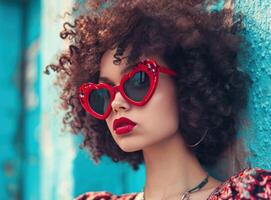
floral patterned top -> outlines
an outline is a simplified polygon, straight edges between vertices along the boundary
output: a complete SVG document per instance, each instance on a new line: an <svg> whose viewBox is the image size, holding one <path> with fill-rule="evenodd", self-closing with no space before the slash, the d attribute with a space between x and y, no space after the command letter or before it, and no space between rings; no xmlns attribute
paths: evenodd
<svg viewBox="0 0 271 200"><path fill-rule="evenodd" d="M224 182L217 187L209 196L206 200L267 200L271 200L271 171L264 170L259 168L246 168L237 174L232 176ZM88 192L79 196L74 200L142 200L143 193L130 193L119 195L115 195L109 192L105 191L100 191L98 192Z"/></svg>

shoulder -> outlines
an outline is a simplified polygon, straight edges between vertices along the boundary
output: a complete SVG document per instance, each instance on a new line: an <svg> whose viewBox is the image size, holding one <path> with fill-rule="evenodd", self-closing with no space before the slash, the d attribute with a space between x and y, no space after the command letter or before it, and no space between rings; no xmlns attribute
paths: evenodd
<svg viewBox="0 0 271 200"><path fill-rule="evenodd" d="M95 192L87 192L78 196L73 200L134 200L138 193L128 193L120 195L116 195L110 192L106 191L97 191Z"/></svg>
<svg viewBox="0 0 271 200"><path fill-rule="evenodd" d="M266 170L258 168L247 168L232 176L218 187L216 189L210 196L209 198L210 200L235 199L271 199L271 171Z"/></svg>

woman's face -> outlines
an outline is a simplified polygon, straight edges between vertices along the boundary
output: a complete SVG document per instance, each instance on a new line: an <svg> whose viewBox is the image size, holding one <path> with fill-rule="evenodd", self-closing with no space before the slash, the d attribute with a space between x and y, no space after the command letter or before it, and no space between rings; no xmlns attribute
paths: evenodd
<svg viewBox="0 0 271 200"><path fill-rule="evenodd" d="M118 91L112 103L112 110L106 121L109 129L115 141L122 150L126 152L131 152L141 150L164 141L178 132L178 126L179 120L175 89L172 78L168 75L163 73L160 73L158 84L154 93L150 100L143 106L136 106L126 101ZM103 56L101 60L100 73L100 77L105 77L110 80L116 85L118 86L122 77L121 72L123 68L126 68L126 58L122 59L120 64L117 65L113 64L114 56L116 49L112 50L108 50ZM136 123L136 125L129 134L122 135L118 135L113 128L113 121L121 117L125 117ZM153 59L161 65L167 67L165 63L160 57L154 55L150 57L148 57ZM128 47L122 56L124 57L128 56ZM143 56L139 59L146 59L147 57Z"/></svg>

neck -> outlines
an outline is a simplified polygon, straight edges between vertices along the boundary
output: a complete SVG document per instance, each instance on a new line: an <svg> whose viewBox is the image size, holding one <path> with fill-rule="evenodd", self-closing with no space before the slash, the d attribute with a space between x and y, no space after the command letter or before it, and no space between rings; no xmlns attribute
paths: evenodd
<svg viewBox="0 0 271 200"><path fill-rule="evenodd" d="M171 136L170 138L164 139L161 143L155 144L144 149L143 148L143 153L145 162L146 170L145 197L147 199L169 199L178 196L182 192L188 191L193 188L197 185L206 177L207 173L202 167L194 155L188 150L181 137L179 132Z"/></svg>

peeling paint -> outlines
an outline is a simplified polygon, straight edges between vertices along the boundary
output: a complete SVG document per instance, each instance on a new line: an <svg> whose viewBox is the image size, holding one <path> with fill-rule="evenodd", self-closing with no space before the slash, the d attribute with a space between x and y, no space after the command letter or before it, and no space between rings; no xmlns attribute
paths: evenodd
<svg viewBox="0 0 271 200"><path fill-rule="evenodd" d="M12 162L13 161L7 161L4 163L3 170L6 176L13 176L14 174L14 166Z"/></svg>
<svg viewBox="0 0 271 200"><path fill-rule="evenodd" d="M35 40L37 41L33 41L30 46L27 50L26 57L27 58L26 61L26 86L25 91L26 89L26 96L25 103L26 109L30 110L36 108L38 104L38 94L36 94L35 90L34 86L35 87L37 79L38 71L37 64L36 60L39 53L40 47L39 40Z"/></svg>

